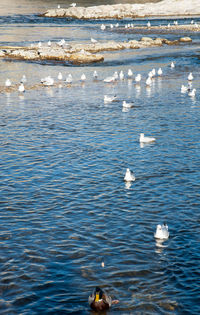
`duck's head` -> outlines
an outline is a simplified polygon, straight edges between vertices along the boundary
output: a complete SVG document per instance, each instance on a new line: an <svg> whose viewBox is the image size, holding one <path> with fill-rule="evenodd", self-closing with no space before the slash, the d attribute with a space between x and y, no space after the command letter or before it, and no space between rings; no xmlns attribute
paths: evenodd
<svg viewBox="0 0 200 315"><path fill-rule="evenodd" d="M93 301L97 302L102 299L103 293L103 291L98 287L96 287L94 294L95 296L95 300Z"/></svg>

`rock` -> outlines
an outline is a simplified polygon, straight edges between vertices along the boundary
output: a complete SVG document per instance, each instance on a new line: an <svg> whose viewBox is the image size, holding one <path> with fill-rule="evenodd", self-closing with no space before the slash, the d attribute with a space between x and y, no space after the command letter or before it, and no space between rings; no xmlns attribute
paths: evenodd
<svg viewBox="0 0 200 315"><path fill-rule="evenodd" d="M149 37L142 37L140 41L151 42L153 41L153 39Z"/></svg>
<svg viewBox="0 0 200 315"><path fill-rule="evenodd" d="M4 57L5 56L5 52L2 50L0 50L0 57Z"/></svg>
<svg viewBox="0 0 200 315"><path fill-rule="evenodd" d="M74 64L78 63L79 64L84 63L88 63L99 62L104 60L104 57L102 55L98 54L94 55L95 54L91 54L87 55L89 54L73 53L75 54L71 54L70 58L69 56L69 61L73 62Z"/></svg>
<svg viewBox="0 0 200 315"><path fill-rule="evenodd" d="M183 37L178 40L181 42L192 42L192 39L189 37Z"/></svg>

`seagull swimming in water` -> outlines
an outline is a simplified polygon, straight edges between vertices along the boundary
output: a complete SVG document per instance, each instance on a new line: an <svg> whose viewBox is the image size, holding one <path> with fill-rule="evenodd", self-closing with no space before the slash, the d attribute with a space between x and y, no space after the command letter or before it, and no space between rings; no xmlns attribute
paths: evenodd
<svg viewBox="0 0 200 315"><path fill-rule="evenodd" d="M164 223L163 225L159 225L161 224L157 225L157 226L156 233L155 231L154 237L158 239L168 239L169 237L168 227L167 224Z"/></svg>
<svg viewBox="0 0 200 315"><path fill-rule="evenodd" d="M128 69L128 76L129 78L133 76L133 73L131 69Z"/></svg>
<svg viewBox="0 0 200 315"><path fill-rule="evenodd" d="M47 77L41 79L41 83L46 86L52 86L54 84L54 80L51 76L47 76Z"/></svg>
<svg viewBox="0 0 200 315"><path fill-rule="evenodd" d="M152 137L145 137L143 132L142 134L141 132L139 140L141 143L148 143L156 141L156 138Z"/></svg>
<svg viewBox="0 0 200 315"><path fill-rule="evenodd" d="M132 103L128 103L125 101L124 100L122 104L123 108L129 109L127 108L132 108L133 106L133 104Z"/></svg>
<svg viewBox="0 0 200 315"><path fill-rule="evenodd" d="M109 103L113 102L116 98L116 96L112 96L104 95L104 103Z"/></svg>
<svg viewBox="0 0 200 315"><path fill-rule="evenodd" d="M183 85L181 85L181 93L185 93L189 91L187 90L189 90L187 86Z"/></svg>
<svg viewBox="0 0 200 315"><path fill-rule="evenodd" d="M193 79L193 75L191 71L188 76L188 81L192 81Z"/></svg>
<svg viewBox="0 0 200 315"><path fill-rule="evenodd" d="M194 89L196 88L192 89L192 91L189 91L188 94L189 96L194 97L196 93L196 89Z"/></svg>
<svg viewBox="0 0 200 315"><path fill-rule="evenodd" d="M174 62L171 62L171 66L170 64L171 68L175 68L175 66Z"/></svg>
<svg viewBox="0 0 200 315"><path fill-rule="evenodd" d="M93 78L96 79L97 79L98 75L96 69L93 73Z"/></svg>
<svg viewBox="0 0 200 315"><path fill-rule="evenodd" d="M100 30L105 30L106 28L106 27L103 23L100 28L102 29Z"/></svg>
<svg viewBox="0 0 200 315"><path fill-rule="evenodd" d="M133 181L135 181L136 178L135 177L133 173L132 174L129 168L127 168L124 178L124 180L128 182Z"/></svg>

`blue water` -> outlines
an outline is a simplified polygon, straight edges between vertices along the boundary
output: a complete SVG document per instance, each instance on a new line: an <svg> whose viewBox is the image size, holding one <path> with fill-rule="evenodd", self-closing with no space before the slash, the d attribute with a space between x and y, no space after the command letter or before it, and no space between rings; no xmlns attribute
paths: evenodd
<svg viewBox="0 0 200 315"><path fill-rule="evenodd" d="M0 187L1 191L0 210L0 290L1 294L0 307L1 314L91 314L87 300L96 284L107 290L112 298L120 300L107 314L199 314L200 258L199 214L200 198L199 123L200 117L199 40L197 34L191 34L194 44L105 53L105 62L95 65L74 67L70 65L14 62L1 60L1 83L9 76L16 83L25 72L30 86L38 83L40 78L50 74L56 79L59 70L65 75L71 72L74 79L71 88L67 86L27 90L22 97L16 93L0 93ZM100 32L98 21L88 22L71 21L71 25L65 22L48 21L44 31L44 21L35 16L29 27L25 16L25 26L20 19L12 24L1 22L0 28L8 32L9 43L26 45L30 41L64 38L87 41L92 37L96 38L121 40L132 39L144 34L125 34L114 31ZM129 68L136 74L140 72L143 78L139 87L131 80L118 81L115 85L106 85L102 79L116 71L123 70L126 75ZM156 225L167 221L171 238L162 243L156 242L154 236ZM180 93L181 84L187 84L187 74L193 72L194 80L192 86L198 90L195 99ZM154 68L162 67L164 76L155 78L151 87L146 89L145 80L149 71ZM140 132L156 137L156 142L142 147L138 142ZM125 184L123 179L127 166L134 172L136 179L130 186ZM105 105L103 99L104 94L117 95L117 101ZM122 111L122 100L133 103L133 108L126 112ZM87 77L85 84L80 84L80 75L84 72ZM92 74L95 69L98 73L98 81L93 81ZM4 33L0 37L1 45L6 42ZM177 34L163 36L172 39L178 38ZM175 69L170 68L171 61L175 61Z"/></svg>

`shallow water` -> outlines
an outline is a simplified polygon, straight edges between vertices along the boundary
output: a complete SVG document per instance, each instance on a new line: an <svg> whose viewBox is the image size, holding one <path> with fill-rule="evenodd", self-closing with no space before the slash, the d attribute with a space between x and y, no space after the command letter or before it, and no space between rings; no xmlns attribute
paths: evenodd
<svg viewBox="0 0 200 315"><path fill-rule="evenodd" d="M8 77L16 84L25 73L30 85L35 85L43 76L51 74L56 80L59 70L65 77L71 72L74 80L70 88L64 84L59 88L48 88L26 91L23 96L17 93L0 94L1 147L0 162L1 167L0 238L1 314L91 314L86 299L96 285L105 288L113 298L121 300L108 314L199 314L200 256L199 172L200 166L199 158L200 80L199 38L198 34L190 34L193 40L192 44L106 53L104 63L87 66L74 66L55 63L47 64L0 60L1 70L0 85ZM32 42L64 39L76 41L88 41L92 37L101 40L105 39L125 40L139 38L144 35L109 30L102 32L99 27L102 21L70 21L40 18L35 14L45 6L52 7L55 1L21 1L20 6L14 5L15 12L9 15L4 13L6 7L1 4L0 44L26 45ZM130 67L135 74L142 73L142 82L138 87L128 78L113 85L104 84L103 79L115 71L123 70L126 75ZM154 241L156 225L165 221L169 225L170 239L162 243ZM195 99L180 93L181 84L187 84L187 74L192 71L194 76L193 87L198 90ZM163 76L155 78L151 87L146 89L145 80L149 71L154 68L163 68ZM138 139L141 132L156 137L156 143L140 146ZM130 185L124 183L123 179L127 166L135 173L136 181ZM103 98L104 94L117 95L117 101L104 105ZM122 100L133 102L134 106L126 112L122 111ZM79 78L84 71L88 78L82 85ZM93 81L92 74L95 69L98 73L98 81ZM178 38L177 34L163 35L170 39ZM156 19L151 22L157 25L165 22ZM136 24L145 24L146 20L136 20ZM175 69L170 68L171 61L175 62ZM188 22L184 18L180 23ZM126 22L120 21L121 26ZM158 34L149 34L154 37Z"/></svg>

